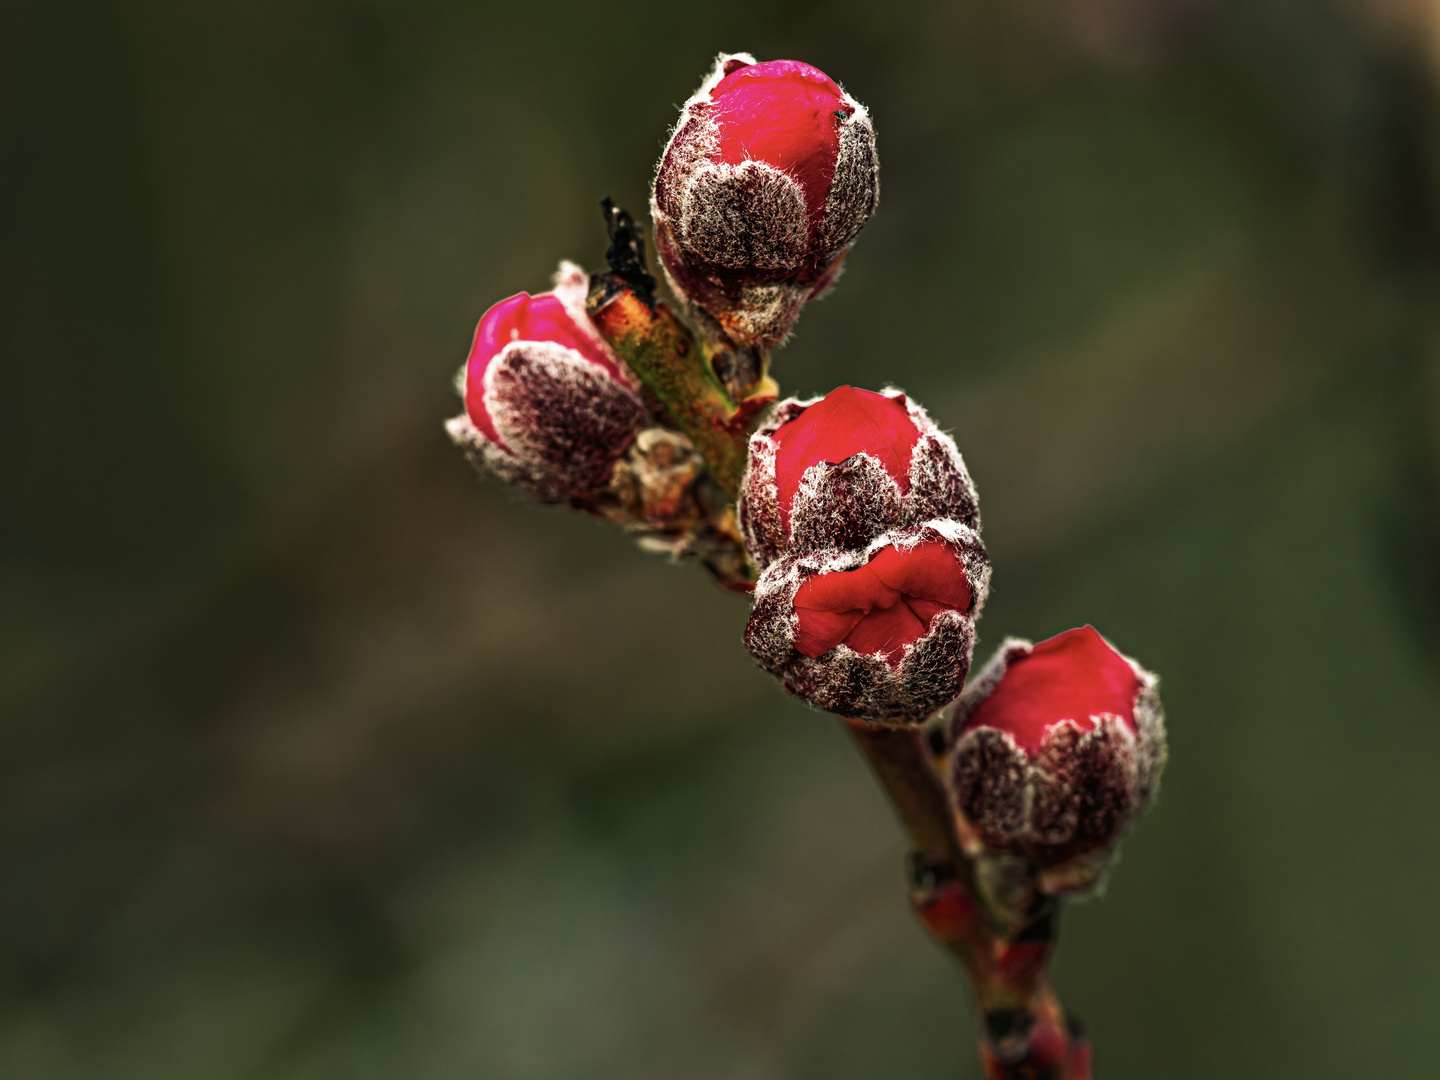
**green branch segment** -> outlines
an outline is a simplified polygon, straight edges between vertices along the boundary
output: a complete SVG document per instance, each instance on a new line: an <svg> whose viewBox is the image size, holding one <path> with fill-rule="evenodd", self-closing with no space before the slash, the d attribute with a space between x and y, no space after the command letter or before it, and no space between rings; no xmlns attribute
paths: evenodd
<svg viewBox="0 0 1440 1080"><path fill-rule="evenodd" d="M667 304L642 296L627 280L614 272L592 276L587 312L603 336L638 377L664 412L664 419L688 437L705 460L716 483L733 506L746 465L748 432L757 414L778 397L778 387L768 375L762 377L748 395L737 402L724 389L715 371L710 350L695 338Z"/></svg>

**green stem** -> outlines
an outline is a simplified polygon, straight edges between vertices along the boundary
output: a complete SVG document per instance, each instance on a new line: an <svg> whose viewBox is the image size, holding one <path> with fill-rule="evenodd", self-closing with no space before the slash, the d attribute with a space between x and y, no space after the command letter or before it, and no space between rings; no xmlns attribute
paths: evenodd
<svg viewBox="0 0 1440 1080"><path fill-rule="evenodd" d="M745 468L750 422L776 395L775 383L767 378L749 397L737 403L726 393L714 371L709 352L666 304L641 295L627 280L614 272L594 276L586 309L597 328L665 410L667 420L688 437L706 461L711 474L731 505L735 503Z"/></svg>

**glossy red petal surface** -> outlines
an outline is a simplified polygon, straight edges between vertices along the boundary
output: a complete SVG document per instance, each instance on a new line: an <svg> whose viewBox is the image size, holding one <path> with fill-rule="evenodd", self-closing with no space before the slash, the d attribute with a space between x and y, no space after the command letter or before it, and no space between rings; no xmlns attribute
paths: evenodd
<svg viewBox="0 0 1440 1080"><path fill-rule="evenodd" d="M1135 731L1134 705L1140 684L1130 664L1089 625L1062 633L1036 645L1029 655L1011 663L999 685L970 716L965 727L990 726L1010 733L1029 754L1037 754L1047 732L1061 720L1075 720L1082 730L1094 728L1093 715L1105 713L1118 715Z"/></svg>
<svg viewBox="0 0 1440 1080"><path fill-rule="evenodd" d="M947 607L964 611L969 609L972 593L968 579L957 559L957 553L947 545L939 542L926 542L909 549L885 548L868 565L881 581L905 595L924 601L934 601Z"/></svg>
<svg viewBox="0 0 1440 1080"><path fill-rule="evenodd" d="M928 627L932 619L937 615L945 611L958 610L965 611L964 607L942 603L931 600L922 599L911 596L904 596L904 602L921 622Z"/></svg>
<svg viewBox="0 0 1440 1080"><path fill-rule="evenodd" d="M846 644L860 654L882 653L893 663L898 662L906 645L922 637L928 628L927 624L921 622L906 604L898 602L891 607L875 608L860 620L845 640Z"/></svg>
<svg viewBox="0 0 1440 1080"><path fill-rule="evenodd" d="M939 541L927 541L907 551L887 546L864 567L813 576L798 588L794 602L798 621L795 650L814 659L843 642L862 654L884 653L892 664L898 663L905 646L925 635L934 616L945 610L968 610L971 588L951 546ZM921 587L937 595L915 597L887 583L874 567L883 560L884 576ZM945 596L963 599L961 604L946 603Z"/></svg>
<svg viewBox="0 0 1440 1080"><path fill-rule="evenodd" d="M907 413L904 396L894 397L842 385L777 430L773 437L777 445L775 473L782 525L788 530L790 507L805 471L818 462L839 463L862 451L875 455L898 484L902 495L908 492L911 457L921 434Z"/></svg>
<svg viewBox="0 0 1440 1080"><path fill-rule="evenodd" d="M843 642L865 615L865 611L860 609L838 612L819 609L807 608L801 610L796 631L794 650L810 658L816 658Z"/></svg>
<svg viewBox="0 0 1440 1080"><path fill-rule="evenodd" d="M797 609L841 612L854 610L867 611L873 607L893 605L898 597L896 592L883 584L867 565L852 570L818 574L805 581L797 591L794 604Z"/></svg>
<svg viewBox="0 0 1440 1080"><path fill-rule="evenodd" d="M726 76L712 91L713 115L720 128L720 160L733 165L749 160L761 160L792 175L803 187L812 227L820 221L834 174L839 145L839 128L844 117L854 112L835 83L818 69L798 61L778 60L743 67Z"/></svg>

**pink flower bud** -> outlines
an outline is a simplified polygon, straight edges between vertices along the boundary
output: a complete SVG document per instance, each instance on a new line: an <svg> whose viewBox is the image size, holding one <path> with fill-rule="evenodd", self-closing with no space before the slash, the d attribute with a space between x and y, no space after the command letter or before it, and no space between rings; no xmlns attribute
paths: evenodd
<svg viewBox="0 0 1440 1080"><path fill-rule="evenodd" d="M503 479L548 502L592 500L605 490L615 463L623 455L647 417L633 377L593 327L583 308L589 279L577 265L562 262L554 292L531 297L523 292L491 307L480 320L462 376L466 414L447 423L450 434L478 462Z"/></svg>
<svg viewBox="0 0 1440 1080"><path fill-rule="evenodd" d="M745 632L746 645L761 666L781 677L790 692L822 708L849 717L876 721L917 722L955 699L969 670L975 623L988 587L989 564L978 536L959 521L937 520L888 532L863 549L810 552L785 556L772 563L756 584L754 608Z"/></svg>
<svg viewBox="0 0 1440 1080"><path fill-rule="evenodd" d="M950 722L955 743L949 761L949 776L968 853L1019 853L1040 869L1040 890L1056 895L1094 887L1112 858L1118 840L1147 805L1157 785L1166 755L1163 715L1157 690L1158 679L1112 647L1093 627L1083 626L1034 645L1010 638L960 698Z"/></svg>
<svg viewBox="0 0 1440 1080"><path fill-rule="evenodd" d="M937 428L922 408L896 389L880 393L843 386L807 403L789 399L779 404L749 442L749 462L738 505L739 520L750 556L761 569L783 555L833 548L863 548L885 531L938 518L955 519L973 530L979 527L977 496L963 460L952 439Z"/></svg>
<svg viewBox="0 0 1440 1080"><path fill-rule="evenodd" d="M827 287L839 272L840 260L874 210L879 197L875 135L866 110L820 70L795 60L758 63L748 54L722 55L696 94L687 101L657 171L652 204L658 253L676 292L713 315L737 345L767 349L781 342L804 303Z"/></svg>

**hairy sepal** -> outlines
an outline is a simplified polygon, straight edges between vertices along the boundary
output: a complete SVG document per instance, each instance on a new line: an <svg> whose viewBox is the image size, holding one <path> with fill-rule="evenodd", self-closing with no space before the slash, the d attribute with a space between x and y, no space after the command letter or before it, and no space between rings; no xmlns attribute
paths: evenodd
<svg viewBox="0 0 1440 1080"><path fill-rule="evenodd" d="M543 502L554 503L600 497L606 490L614 467L646 420L645 406L636 392L572 349L552 342L514 341L489 363L484 376L484 403L500 440L490 440L466 417L455 417L446 428L476 464Z"/></svg>

